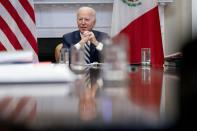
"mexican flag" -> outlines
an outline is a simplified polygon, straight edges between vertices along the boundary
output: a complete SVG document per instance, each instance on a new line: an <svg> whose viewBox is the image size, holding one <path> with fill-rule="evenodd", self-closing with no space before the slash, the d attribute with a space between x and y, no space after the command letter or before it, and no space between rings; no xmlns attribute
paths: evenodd
<svg viewBox="0 0 197 131"><path fill-rule="evenodd" d="M125 35L128 39L128 51L129 63L132 64L141 63L141 48L150 48L151 50L151 64L154 66L162 66L164 62L164 57L162 43L160 24L159 18L158 5L157 0L114 0L113 12L112 16L111 35L114 39L118 38L121 34Z"/></svg>

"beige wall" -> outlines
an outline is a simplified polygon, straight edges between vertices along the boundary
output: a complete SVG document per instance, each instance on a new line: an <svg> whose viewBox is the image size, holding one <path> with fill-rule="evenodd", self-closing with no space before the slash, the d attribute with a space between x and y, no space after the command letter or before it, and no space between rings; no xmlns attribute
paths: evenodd
<svg viewBox="0 0 197 131"><path fill-rule="evenodd" d="M165 37L164 35L165 43L163 44L164 46L164 54L167 55L180 51L183 45L186 40L191 39L192 35L192 21L191 4L191 0L174 0L174 2L170 4L165 7Z"/></svg>

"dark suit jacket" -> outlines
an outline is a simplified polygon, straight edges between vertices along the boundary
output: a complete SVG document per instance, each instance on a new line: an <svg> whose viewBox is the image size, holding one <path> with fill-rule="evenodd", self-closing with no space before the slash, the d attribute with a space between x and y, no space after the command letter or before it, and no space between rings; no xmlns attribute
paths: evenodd
<svg viewBox="0 0 197 131"><path fill-rule="evenodd" d="M70 48L74 45L78 43L81 39L80 32L78 31L80 30L76 31L63 35L63 47ZM102 52L98 51L93 43L92 45L91 43L90 50L90 60L91 64L93 62L102 62ZM102 42L104 44L103 42L105 42L102 40L109 39L109 36L105 33L93 30L92 30L98 42Z"/></svg>

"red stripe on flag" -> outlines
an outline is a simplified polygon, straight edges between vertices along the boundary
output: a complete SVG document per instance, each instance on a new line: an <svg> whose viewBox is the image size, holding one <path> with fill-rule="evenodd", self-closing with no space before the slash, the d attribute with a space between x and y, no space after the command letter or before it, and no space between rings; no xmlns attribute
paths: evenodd
<svg viewBox="0 0 197 131"><path fill-rule="evenodd" d="M125 28L120 32L120 34L124 34L128 37L129 45L128 51L130 55L129 56L129 62L132 63L140 63L141 61L141 48L150 48L151 50L151 61L152 65L157 66L162 66L164 62L164 56L163 51L161 34L160 25L159 19L158 6L141 16L137 19L133 21Z"/></svg>
<svg viewBox="0 0 197 131"><path fill-rule="evenodd" d="M38 53L38 49L36 40L28 28L19 15L15 9L10 2L10 1L5 0L1 0L2 5L6 8L9 13L13 18L17 24L19 28L23 34L26 38L28 42L29 42L36 53Z"/></svg>
<svg viewBox="0 0 197 131"><path fill-rule="evenodd" d="M9 27L8 25L0 15L0 27L9 40L11 44L12 44L15 49L22 49L22 47L19 42L17 38L10 28Z"/></svg>
<svg viewBox="0 0 197 131"><path fill-rule="evenodd" d="M6 51L6 49L2 43L1 42L0 40L0 51Z"/></svg>
<svg viewBox="0 0 197 131"><path fill-rule="evenodd" d="M34 11L32 7L28 1L29 0L19 0L19 1L23 7L29 15L31 17L32 21L34 21L35 24L35 18Z"/></svg>

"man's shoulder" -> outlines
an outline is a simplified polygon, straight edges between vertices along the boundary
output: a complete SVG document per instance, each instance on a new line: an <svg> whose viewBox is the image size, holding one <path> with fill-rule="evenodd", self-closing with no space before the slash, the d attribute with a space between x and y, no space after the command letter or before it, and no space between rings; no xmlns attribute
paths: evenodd
<svg viewBox="0 0 197 131"><path fill-rule="evenodd" d="M77 34L78 33L80 32L77 30L76 31L70 32L63 35L63 38L71 37Z"/></svg>
<svg viewBox="0 0 197 131"><path fill-rule="evenodd" d="M96 37L107 38L109 38L109 35L107 33L95 30L92 30Z"/></svg>
<svg viewBox="0 0 197 131"><path fill-rule="evenodd" d="M63 42L66 47L69 47L74 44L78 42L80 38L80 34L79 31L72 31L74 32L67 33L63 35Z"/></svg>
<svg viewBox="0 0 197 131"><path fill-rule="evenodd" d="M107 35L107 33L96 30L92 30L92 31L94 34L98 34Z"/></svg>

